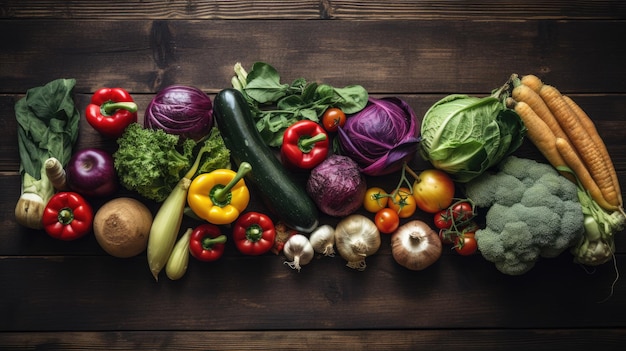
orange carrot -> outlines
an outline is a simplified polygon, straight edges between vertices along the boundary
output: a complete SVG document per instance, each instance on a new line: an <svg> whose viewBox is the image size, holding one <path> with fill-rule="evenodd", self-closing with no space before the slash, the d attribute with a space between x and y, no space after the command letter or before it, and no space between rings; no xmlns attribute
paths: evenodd
<svg viewBox="0 0 626 351"><path fill-rule="evenodd" d="M590 135L591 139L595 144L595 147L599 150L608 169L611 174L611 178L614 186L615 186L618 197L619 205L623 205L621 190L615 168L605 143L600 136L594 123L585 111L574 101L569 96L563 95L564 99L568 105L579 118L580 122Z"/></svg>
<svg viewBox="0 0 626 351"><path fill-rule="evenodd" d="M569 139L548 107L542 99L540 95L528 86L522 84L515 87L512 91L511 95L517 102L524 102L542 119L552 132L555 137L559 137L569 141Z"/></svg>
<svg viewBox="0 0 626 351"><path fill-rule="evenodd" d="M606 210L611 211L618 210L618 206L610 204L606 201L600 189L594 180L583 162L569 143L561 138L556 138L555 144L560 154L565 161L567 165L575 174L582 187L588 191L591 197L598 205Z"/></svg>
<svg viewBox="0 0 626 351"><path fill-rule="evenodd" d="M543 83L541 79L534 75L530 74L528 75L524 75L521 79L521 83L526 86L530 88L534 91L538 93L543 85Z"/></svg>
<svg viewBox="0 0 626 351"><path fill-rule="evenodd" d="M556 137L555 136L547 125L530 107L526 102L522 101L512 102L512 107L518 114L524 123L527 129L527 136L552 166L556 168L563 166L568 166L566 162L563 159L556 147L555 141ZM562 175L575 182L575 177L569 172L561 171Z"/></svg>
<svg viewBox="0 0 626 351"><path fill-rule="evenodd" d="M589 134L583 127L576 115L567 104L558 90L552 86L544 84L540 91L540 95L568 136L570 143L581 159L583 163L600 190L606 202L614 206L619 206L618 196L609 171L600 152L591 141Z"/></svg>

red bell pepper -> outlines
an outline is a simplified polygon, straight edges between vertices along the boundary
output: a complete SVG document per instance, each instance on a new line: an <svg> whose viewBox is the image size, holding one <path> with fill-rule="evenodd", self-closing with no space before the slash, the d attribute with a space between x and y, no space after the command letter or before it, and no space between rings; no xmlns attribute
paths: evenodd
<svg viewBox="0 0 626 351"><path fill-rule="evenodd" d="M241 253L248 255L260 255L266 253L273 247L276 234L275 228L272 220L265 214L257 212L248 212L241 215L237 220L232 229L232 233L235 245Z"/></svg>
<svg viewBox="0 0 626 351"><path fill-rule="evenodd" d="M94 214L91 205L80 195L74 192L59 192L50 199L45 207L42 219L43 228L47 234L54 238L68 241L77 239L82 237L91 232Z"/></svg>
<svg viewBox="0 0 626 351"><path fill-rule="evenodd" d="M112 138L117 138L121 136L127 126L137 121L137 105L129 93L125 90L121 88L101 88L92 95L91 102L86 109L86 119L89 124L102 135Z"/></svg>
<svg viewBox="0 0 626 351"><path fill-rule="evenodd" d="M198 260L207 262L214 261L220 258L224 251L225 247L224 243L227 241L227 237L221 233L220 229L216 225L205 223L196 227L191 234L189 245L189 249L192 256Z"/></svg>
<svg viewBox="0 0 626 351"><path fill-rule="evenodd" d="M327 157L329 150L329 139L327 134L323 127L319 124L310 120L300 120L286 129L283 135L283 142L281 146L281 161L288 167L300 169L312 169L320 163Z"/></svg>

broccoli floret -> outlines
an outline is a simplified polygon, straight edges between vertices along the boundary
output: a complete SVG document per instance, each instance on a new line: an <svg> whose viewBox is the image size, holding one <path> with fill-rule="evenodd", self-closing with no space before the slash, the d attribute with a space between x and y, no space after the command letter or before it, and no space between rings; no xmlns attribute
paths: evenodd
<svg viewBox="0 0 626 351"><path fill-rule="evenodd" d="M117 141L119 148L113 155L115 168L122 186L129 190L134 191L147 198L159 202L164 201L187 171L195 160L195 149L198 143L192 139L180 140L179 136L167 133L159 129L155 130L144 128L139 123L133 123L127 127L124 133ZM199 168L199 172L207 172L230 165L230 152L225 146L218 129L214 128L201 144L201 148L207 150Z"/></svg>
<svg viewBox="0 0 626 351"><path fill-rule="evenodd" d="M511 275L518 275L528 272L541 257L549 258L557 256L567 249L575 245L580 239L584 230L583 224L584 218L581 205L578 201L576 185L562 176L552 166L532 160L510 156L497 166L497 173L485 173L464 185L466 196L474 201L477 206L488 207L486 218L486 228L475 231L479 249L484 258L494 263L497 269L503 273Z"/></svg>

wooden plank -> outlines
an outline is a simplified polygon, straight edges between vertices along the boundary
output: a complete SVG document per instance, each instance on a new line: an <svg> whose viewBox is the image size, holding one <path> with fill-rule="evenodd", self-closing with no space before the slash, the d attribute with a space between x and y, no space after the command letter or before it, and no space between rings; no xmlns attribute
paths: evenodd
<svg viewBox="0 0 626 351"><path fill-rule="evenodd" d="M156 283L150 273L144 256L127 259L93 256L5 256L0 258L0 281L4 282L0 294L0 330L7 332L33 331L164 330L176 331L211 330L294 330L480 329L553 329L626 327L626 317L620 312L626 310L626 285L619 281L612 297L606 301L616 273L611 265L600 266L592 275L573 263L567 255L541 262L527 274L518 277L504 276L480 256L466 257L448 255L423 272L410 271L396 264L390 255L381 253L367 258L368 267L362 272L347 268L341 257L318 257L298 273L283 264L285 258L271 254L257 257L229 256L208 264L191 259L186 275L179 281L171 281L164 276ZM626 265L622 254L617 260L619 270L624 271ZM384 237L383 245L389 245L389 237Z"/></svg>
<svg viewBox="0 0 626 351"><path fill-rule="evenodd" d="M495 21L328 21L321 27L318 21L152 21L146 20L110 21L6 20L0 22L0 41L4 46L0 54L0 93L23 93L27 89L61 77L72 77L78 80L77 92L85 93L94 91L100 87L122 85L134 93L153 93L170 84L194 85L212 94L229 85L233 65L240 60L247 68L255 61L266 61L275 66L286 82L301 77L338 86L360 84L374 94L460 92L485 94L504 83L511 73L535 73L569 93L626 92L624 59L626 48L598 38L610 38L623 29L625 21L548 21L536 20L515 22Z"/></svg>
<svg viewBox="0 0 626 351"><path fill-rule="evenodd" d="M490 20L496 19L519 20L542 18L561 19L623 19L626 13L626 8L622 1L549 1L532 0L522 2L493 0L456 2L444 1L417 1L413 0L382 2L378 1L301 0L289 2L289 6L284 6L284 2L267 0L243 1L230 1L224 0L199 2L146 0L140 1L72 2L56 0L5 0L0 8L0 18L36 18L73 20L80 19L108 19L113 18L125 20L144 19L289 19L325 19L358 20L366 19L381 20L416 19L469 19Z"/></svg>
<svg viewBox="0 0 626 351"><path fill-rule="evenodd" d="M557 348L572 351L587 351L594 348L600 348L605 351L621 351L626 340L626 334L624 328L592 329L547 329L510 330L495 329L473 330L355 330L340 331L324 330L274 331L130 331L22 333L0 333L0 344L13 351L40 349L51 351L60 351L94 349L111 350L159 350L163 351L208 350L311 350L319 349L360 351L365 350L377 350L412 351L417 349L478 351L501 350L505 344L506 349L512 351L543 350L552 351Z"/></svg>

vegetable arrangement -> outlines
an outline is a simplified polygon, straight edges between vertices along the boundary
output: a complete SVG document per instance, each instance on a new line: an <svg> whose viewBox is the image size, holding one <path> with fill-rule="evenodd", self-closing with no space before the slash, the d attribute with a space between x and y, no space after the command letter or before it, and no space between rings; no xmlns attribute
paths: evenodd
<svg viewBox="0 0 626 351"><path fill-rule="evenodd" d="M105 138L115 138L118 148L111 156L99 149L72 150L79 124L70 94L74 81L58 81L26 95L32 99L56 99L61 111L26 113L25 100L16 104L25 199L38 198L15 213L19 223L64 240L78 239L93 231L100 246L113 257L130 257L146 252L149 269L156 281L163 268L171 281L183 278L191 258L208 263L221 258L227 245L233 245L241 255L283 254L286 265L299 272L317 256L329 257L340 256L350 268L363 272L367 266L365 259L377 253L387 240L393 260L406 269L420 271L436 263L448 244L457 255L467 256L479 253L503 273L516 276L528 272L540 258L554 257L570 249L577 263L595 265L606 263L614 254L614 234L624 229L625 218L618 180L607 149L590 119L573 101L534 76L513 77L487 98L453 94L435 103L420 121L407 103L396 97L373 98L358 84L339 88L299 79L285 85L274 67L258 61L249 73L236 63L231 88L221 89L213 101L199 89L174 85L159 92L148 107L143 125L136 120L136 105L126 90L104 88L95 93L85 118ZM47 128L50 117L61 118L59 136L49 139L47 152L31 153L37 128ZM128 198L107 199L94 215L90 199L114 197L118 185L159 206L154 216L141 201ZM512 155L528 136L550 164ZM419 155L433 167L415 172L408 164ZM393 179L400 174L393 190L367 184L384 178ZM266 205L267 213L248 207L253 198ZM199 224L181 229L185 216ZM337 220L335 225L323 223L320 213ZM414 218L417 212L433 219L430 223ZM485 211L484 224L478 221L480 208Z"/></svg>

